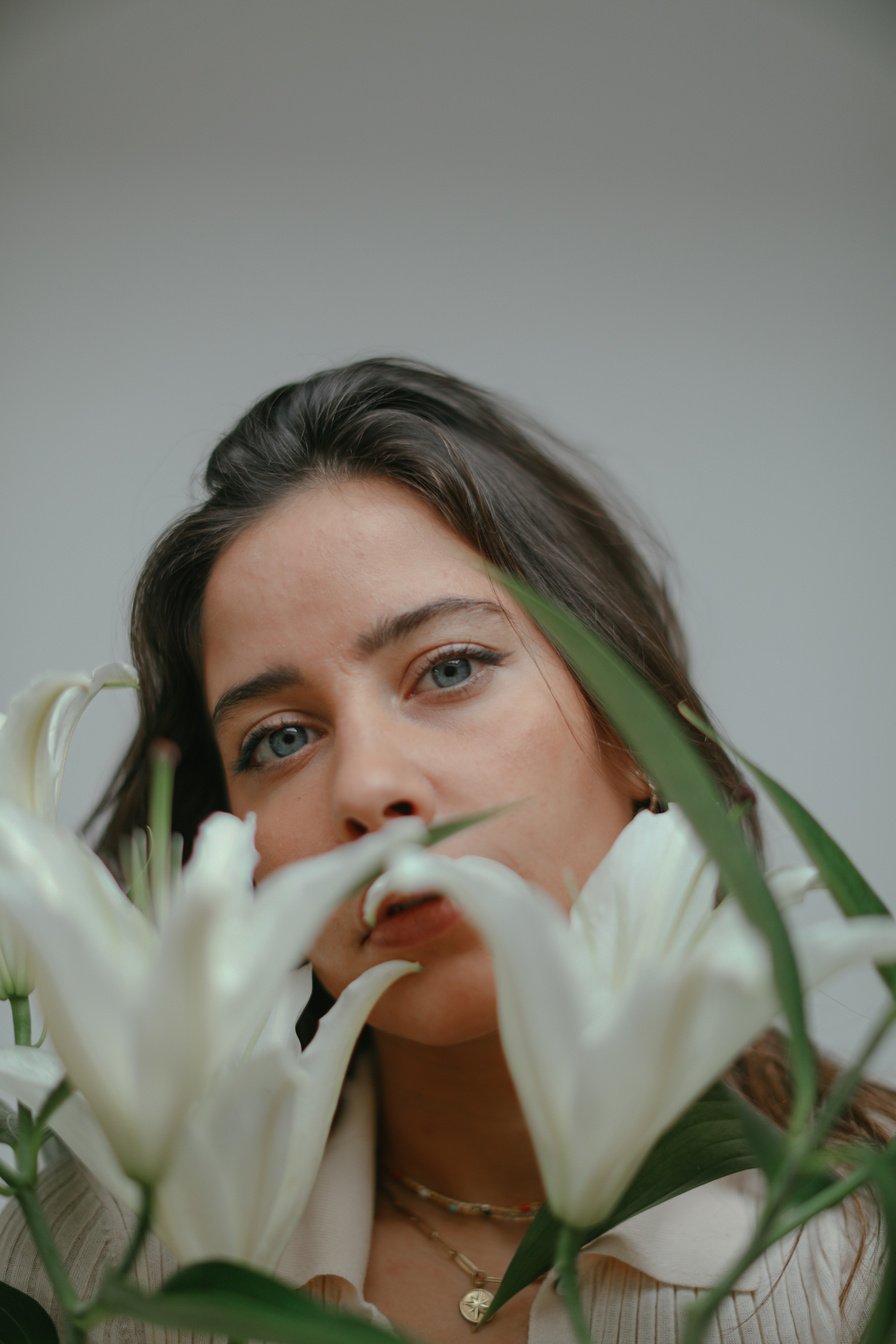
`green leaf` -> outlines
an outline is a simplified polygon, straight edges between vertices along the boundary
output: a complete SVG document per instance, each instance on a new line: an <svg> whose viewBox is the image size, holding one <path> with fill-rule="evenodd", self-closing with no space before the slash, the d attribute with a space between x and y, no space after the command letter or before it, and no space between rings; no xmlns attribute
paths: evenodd
<svg viewBox="0 0 896 1344"><path fill-rule="evenodd" d="M555 1252L555 1261L558 1269L559 1283L566 1309L578 1344L589 1344L590 1335L583 1311L579 1286L577 1260L579 1247L578 1230L572 1226L560 1224Z"/></svg>
<svg viewBox="0 0 896 1344"><path fill-rule="evenodd" d="M761 1161L774 1151L783 1151L786 1140L778 1129L723 1083L716 1083L658 1140L615 1209L607 1218L581 1232L579 1246L587 1244L635 1214L720 1177L763 1165ZM527 1232L497 1290L489 1315L551 1267L562 1225L544 1205ZM745 1127L744 1116L748 1111L750 1119Z"/></svg>
<svg viewBox="0 0 896 1344"><path fill-rule="evenodd" d="M147 1296L121 1280L111 1280L104 1287L93 1321L122 1316L164 1326L220 1333L232 1339L262 1341L266 1344L395 1344L401 1337L363 1321L352 1314L325 1308L285 1283L238 1263L214 1261L190 1266L171 1277L155 1295Z"/></svg>
<svg viewBox="0 0 896 1344"><path fill-rule="evenodd" d="M861 1344L892 1344L896 1330L896 1174L891 1157L881 1155L875 1164L873 1179L886 1231L886 1257L884 1271L879 1284L877 1300Z"/></svg>
<svg viewBox="0 0 896 1344"><path fill-rule="evenodd" d="M425 847L433 846L455 834L480 823L507 810L508 804L491 807L475 812L462 814L437 825L430 827L421 843Z"/></svg>
<svg viewBox="0 0 896 1344"><path fill-rule="evenodd" d="M777 781L717 734L683 705L680 711L687 720L728 750L749 769L772 800L817 868L824 884L846 916L873 915L891 915L890 911L847 855L804 806ZM875 968L896 1000L896 966L884 966Z"/></svg>
<svg viewBox="0 0 896 1344"><path fill-rule="evenodd" d="M755 1166L771 1179L781 1168L789 1152L789 1147L786 1136L779 1128L769 1121L768 1117L735 1091L729 1090L728 1102L737 1113L746 1143L755 1160Z"/></svg>
<svg viewBox="0 0 896 1344"><path fill-rule="evenodd" d="M59 1344L59 1337L55 1326L44 1308L23 1292L5 1283L0 1282L0 1341L4 1344Z"/></svg>
<svg viewBox="0 0 896 1344"><path fill-rule="evenodd" d="M478 824L504 811L513 804L504 804L473 812L459 815L427 829L418 843L424 847L431 847L454 835ZM381 865L370 870L354 888L355 892L361 891L380 875L383 869Z"/></svg>
<svg viewBox="0 0 896 1344"><path fill-rule="evenodd" d="M815 1095L815 1065L807 1030L796 960L784 923L755 856L729 811L719 786L686 734L682 724L646 682L613 647L572 616L507 575L495 575L522 604L571 663L585 685L668 800L678 802L716 863L726 889L737 895L746 915L766 938L771 953L776 987L790 1030L794 1080L794 1123L799 1126L810 1113Z"/></svg>

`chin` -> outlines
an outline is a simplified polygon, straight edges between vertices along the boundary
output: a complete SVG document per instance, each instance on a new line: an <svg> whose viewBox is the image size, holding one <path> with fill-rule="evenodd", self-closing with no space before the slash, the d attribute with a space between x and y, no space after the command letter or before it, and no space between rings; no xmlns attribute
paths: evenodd
<svg viewBox="0 0 896 1344"><path fill-rule="evenodd" d="M495 1034L497 1030L497 1011L493 977L490 964L480 967L444 966L424 967L420 974L396 982L381 998L368 1019L369 1025L377 1032L418 1044L439 1047L454 1046Z"/></svg>

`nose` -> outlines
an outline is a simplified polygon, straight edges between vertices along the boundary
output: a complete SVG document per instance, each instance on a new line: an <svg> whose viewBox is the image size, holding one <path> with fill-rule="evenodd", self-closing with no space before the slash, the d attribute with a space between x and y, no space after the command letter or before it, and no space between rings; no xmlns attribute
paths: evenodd
<svg viewBox="0 0 896 1344"><path fill-rule="evenodd" d="M338 747L333 792L337 832L346 840L353 840L378 829L391 819L401 816L418 816L428 825L435 819L436 803L434 787L412 742L394 725L376 725L369 722L360 730L356 730Z"/></svg>

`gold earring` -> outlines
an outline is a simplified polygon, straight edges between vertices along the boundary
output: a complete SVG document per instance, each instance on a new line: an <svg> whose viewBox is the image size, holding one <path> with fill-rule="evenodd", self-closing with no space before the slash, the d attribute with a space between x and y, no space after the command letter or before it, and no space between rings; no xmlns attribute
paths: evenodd
<svg viewBox="0 0 896 1344"><path fill-rule="evenodd" d="M648 795L646 799L639 800L639 810L646 810L653 814L657 814L664 810L663 806L655 785L649 777L645 776L641 778L643 784L648 790Z"/></svg>

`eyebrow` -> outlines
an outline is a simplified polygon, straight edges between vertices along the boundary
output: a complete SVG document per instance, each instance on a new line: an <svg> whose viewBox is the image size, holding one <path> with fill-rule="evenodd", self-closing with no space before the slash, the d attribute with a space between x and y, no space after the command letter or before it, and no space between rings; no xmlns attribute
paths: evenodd
<svg viewBox="0 0 896 1344"><path fill-rule="evenodd" d="M369 630L362 633L355 642L356 651L368 657L397 642L437 617L458 612L497 615L504 620L508 619L506 609L496 601L451 596L437 599L405 612L379 619ZM218 699L211 716L212 725L216 726L241 704L305 683L305 679L297 666L284 664L266 670L246 681L230 688Z"/></svg>
<svg viewBox="0 0 896 1344"><path fill-rule="evenodd" d="M459 612L497 614L506 620L507 614L504 608L496 601L451 596L434 600L411 610L378 620L369 631L361 634L356 642L357 651L366 655L371 655L398 641L436 617Z"/></svg>
<svg viewBox="0 0 896 1344"><path fill-rule="evenodd" d="M261 698L296 685L303 684L304 679L298 669L284 664L264 671L256 676L225 691L218 700L211 715L212 726L216 726L241 704Z"/></svg>

